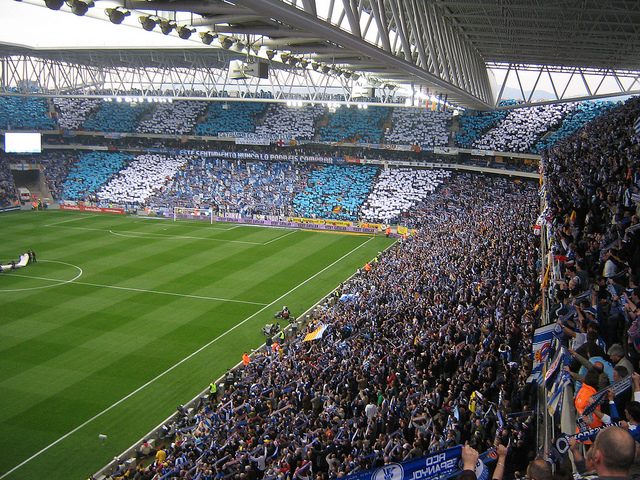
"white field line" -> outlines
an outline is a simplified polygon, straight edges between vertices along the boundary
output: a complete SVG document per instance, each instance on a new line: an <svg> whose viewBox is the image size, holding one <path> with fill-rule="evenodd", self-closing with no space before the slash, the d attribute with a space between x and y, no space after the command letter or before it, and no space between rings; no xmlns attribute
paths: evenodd
<svg viewBox="0 0 640 480"><path fill-rule="evenodd" d="M68 432L0 476L0 480L11 474L56 445L124 402L178 367L225 336L250 320L318 276L370 242L375 237L371 237L333 262L271 302L253 314L233 326L190 354L133 391L73 429Z"/></svg>
<svg viewBox="0 0 640 480"><path fill-rule="evenodd" d="M254 245L264 245L260 242L254 242L235 240L220 239L194 236L179 236L168 234L164 234L148 232L122 231L123 233L113 231L113 230L85 227L79 227L64 225L59 225L52 224L44 226L60 228L83 230L109 233L114 235L129 238L153 238L157 238L180 239L191 239L222 242L229 243L236 243Z"/></svg>
<svg viewBox="0 0 640 480"><path fill-rule="evenodd" d="M85 220L86 218L97 217L100 215L94 215L84 214L86 215L81 215L75 218L68 219L44 225L46 227L54 226L67 223L81 220Z"/></svg>
<svg viewBox="0 0 640 480"><path fill-rule="evenodd" d="M236 243L254 245L263 245L263 243L246 241L221 239L204 237L180 235L176 235L156 233L147 232L125 231L118 231L108 230L108 232L116 236L131 238L149 238L149 236L158 238L175 239L179 240L186 239L191 239L209 241L214 241L230 243Z"/></svg>
<svg viewBox="0 0 640 480"><path fill-rule="evenodd" d="M271 243L281 239L297 232L299 231L297 230L293 230L293 231L286 233L275 238L271 240L264 243L263 244L263 245L267 245Z"/></svg>
<svg viewBox="0 0 640 480"><path fill-rule="evenodd" d="M111 285L98 284L72 280L67 281L58 279L10 273L10 275L25 278L54 282L58 282L62 284L72 283L82 285L111 289L123 290L161 295L173 296L198 299L225 302L238 303L263 306L268 304L257 302L247 301L217 297L187 294L183 294L171 292L153 290L130 287L126 287Z"/></svg>
<svg viewBox="0 0 640 480"><path fill-rule="evenodd" d="M137 216L137 220L133 222L140 224L148 223L144 220L156 220L168 222L168 224L173 226L175 222L172 222L170 218L166 217L159 217L141 216ZM229 231L238 228L243 225L235 225L228 228L218 228L214 226L206 227L201 227L208 229L224 231ZM176 227L181 225L175 225Z"/></svg>

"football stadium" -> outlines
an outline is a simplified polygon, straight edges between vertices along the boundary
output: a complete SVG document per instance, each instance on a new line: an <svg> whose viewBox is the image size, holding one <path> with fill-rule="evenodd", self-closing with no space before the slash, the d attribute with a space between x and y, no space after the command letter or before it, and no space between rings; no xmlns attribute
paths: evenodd
<svg viewBox="0 0 640 480"><path fill-rule="evenodd" d="M0 3L0 377L0 479L187 480L487 480L575 478L640 478L640 69L640 5L637 1L557 2L434 0L5 0Z"/></svg>

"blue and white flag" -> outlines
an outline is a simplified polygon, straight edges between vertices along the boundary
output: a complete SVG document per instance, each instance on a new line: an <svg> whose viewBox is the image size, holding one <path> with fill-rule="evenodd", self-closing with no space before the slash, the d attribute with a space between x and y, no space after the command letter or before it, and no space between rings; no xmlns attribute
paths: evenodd
<svg viewBox="0 0 640 480"><path fill-rule="evenodd" d="M555 324L550 324L535 330L532 347L533 361L533 365L532 372L528 380L528 382L532 381L540 384L542 380L542 372L544 363L548 357L554 338L554 332Z"/></svg>

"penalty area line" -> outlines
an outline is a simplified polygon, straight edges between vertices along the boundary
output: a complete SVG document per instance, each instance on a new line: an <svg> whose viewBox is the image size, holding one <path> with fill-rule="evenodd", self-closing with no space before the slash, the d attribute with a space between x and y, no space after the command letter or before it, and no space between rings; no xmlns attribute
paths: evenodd
<svg viewBox="0 0 640 480"><path fill-rule="evenodd" d="M236 324L187 356L162 372L133 391L76 427L23 461L0 476L0 480L5 478L64 440L121 404L192 358L247 322L275 304L341 261L370 242L375 237L371 237L316 273L311 276L240 322Z"/></svg>

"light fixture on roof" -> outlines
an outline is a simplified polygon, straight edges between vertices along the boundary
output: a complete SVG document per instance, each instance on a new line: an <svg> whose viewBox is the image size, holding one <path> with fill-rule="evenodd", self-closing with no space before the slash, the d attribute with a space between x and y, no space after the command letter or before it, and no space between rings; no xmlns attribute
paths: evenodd
<svg viewBox="0 0 640 480"><path fill-rule="evenodd" d="M357 81L360 77L360 75L354 72L351 75L354 81Z"/></svg>
<svg viewBox="0 0 640 480"><path fill-rule="evenodd" d="M352 73L348 71L344 71L343 74L343 76L347 79L351 78L352 74Z"/></svg>
<svg viewBox="0 0 640 480"><path fill-rule="evenodd" d="M140 16L138 19L143 29L147 31L153 31L157 23L156 19L150 16Z"/></svg>
<svg viewBox="0 0 640 480"><path fill-rule="evenodd" d="M240 51L244 50L246 46L243 42L239 41L236 41L235 46L235 48L239 51Z"/></svg>
<svg viewBox="0 0 640 480"><path fill-rule="evenodd" d="M277 52L273 50L266 50L266 55L269 60L272 60Z"/></svg>
<svg viewBox="0 0 640 480"><path fill-rule="evenodd" d="M195 33L195 29L191 29L187 26L181 25L176 28L176 31L181 39L189 39L189 38L194 31Z"/></svg>
<svg viewBox="0 0 640 480"><path fill-rule="evenodd" d="M64 0L45 0L45 4L47 8L54 10L58 10L65 4Z"/></svg>
<svg viewBox="0 0 640 480"><path fill-rule="evenodd" d="M209 32L202 32L199 34L202 42L203 43L207 45L210 45L215 38L217 38L217 34Z"/></svg>
<svg viewBox="0 0 640 480"><path fill-rule="evenodd" d="M164 35L168 35L176 28L176 24L174 21L166 20L161 20L160 19L159 24L161 31Z"/></svg>
<svg viewBox="0 0 640 480"><path fill-rule="evenodd" d="M280 56L283 63L287 63L291 55L291 54L287 52L282 52Z"/></svg>
<svg viewBox="0 0 640 480"><path fill-rule="evenodd" d="M302 68L305 69L308 67L309 63L309 61L305 59L301 59L299 63Z"/></svg>
<svg viewBox="0 0 640 480"><path fill-rule="evenodd" d="M322 73L327 74L330 72L331 68L327 65L323 65L321 69L322 71Z"/></svg>
<svg viewBox="0 0 640 480"><path fill-rule="evenodd" d="M316 62L313 62L312 61L311 66L314 71L318 71L319 67L320 69L320 64Z"/></svg>
<svg viewBox="0 0 640 480"><path fill-rule="evenodd" d="M220 37L219 35L219 40L222 47L222 48L227 49L231 48L232 44L233 46L234 40L230 37L221 35Z"/></svg>
<svg viewBox="0 0 640 480"><path fill-rule="evenodd" d="M297 66L295 65L299 62L299 58L293 57L295 56L290 56L288 59L288 63L292 66Z"/></svg>
<svg viewBox="0 0 640 480"><path fill-rule="evenodd" d="M109 8L105 9L105 13L108 17L111 23L116 24L121 24L125 17L130 16L130 11L121 9L118 7L114 8Z"/></svg>
<svg viewBox="0 0 640 480"><path fill-rule="evenodd" d="M80 0L67 0L66 3L71 9L72 13L78 16L82 16L86 14L89 8L94 6L93 0L86 1Z"/></svg>

